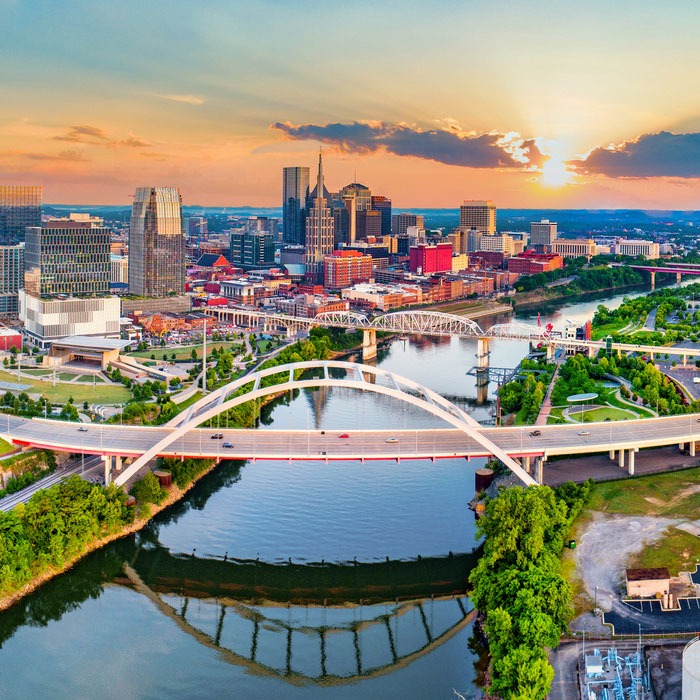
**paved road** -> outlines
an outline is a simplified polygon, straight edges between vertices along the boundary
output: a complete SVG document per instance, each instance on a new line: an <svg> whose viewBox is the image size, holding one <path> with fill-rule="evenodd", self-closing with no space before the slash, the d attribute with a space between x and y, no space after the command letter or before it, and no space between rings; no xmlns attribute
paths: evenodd
<svg viewBox="0 0 700 700"><path fill-rule="evenodd" d="M299 430L243 430L222 428L218 429L194 429L165 448L163 454L244 459L376 459L489 456L486 449L470 436L457 429L390 430L350 431L348 438L339 438L341 431ZM511 455L518 456L593 454L610 450L652 447L700 441L700 418L694 414L632 421L543 426L538 427L539 435L532 435L532 427L472 427ZM139 456L174 430L168 426L154 427L107 425L93 425L82 431L76 423L8 416L5 422L0 416L0 435L17 443L77 453ZM211 438L216 433L223 434L223 439ZM224 448L226 441L234 447Z"/></svg>

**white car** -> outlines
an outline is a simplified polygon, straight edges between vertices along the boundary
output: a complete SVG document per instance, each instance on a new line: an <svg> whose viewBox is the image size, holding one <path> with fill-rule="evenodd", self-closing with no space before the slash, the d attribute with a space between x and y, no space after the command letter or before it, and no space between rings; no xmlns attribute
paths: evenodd
<svg viewBox="0 0 700 700"><path fill-rule="evenodd" d="M395 444L399 442L400 441L396 438L394 437L390 437L386 439L385 442L391 444Z"/></svg>

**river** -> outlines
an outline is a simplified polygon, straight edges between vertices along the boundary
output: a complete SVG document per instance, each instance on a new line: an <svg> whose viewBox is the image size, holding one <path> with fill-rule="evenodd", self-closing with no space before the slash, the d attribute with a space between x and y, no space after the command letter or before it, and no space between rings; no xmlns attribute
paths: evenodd
<svg viewBox="0 0 700 700"><path fill-rule="evenodd" d="M437 461L298 463L269 462L225 463L198 483L181 502L158 516L143 532L104 548L0 616L0 698L169 698L173 700L199 698L382 699L423 700L478 696L469 599L442 595L452 575L466 576L479 551L474 519L466 504L474 494L474 472L484 461L446 460ZM315 428L341 432L365 428L432 427L441 423L418 409L372 394L335 389L303 392L268 411L260 428ZM493 393L485 404L475 405L475 377L466 373L475 363L476 346L472 340L415 338L394 341L377 358L381 367L417 380L459 402L480 421L492 419ZM582 323L602 300L579 302L541 314L541 322L561 327L566 319ZM513 367L527 351L526 343L498 341L492 345L491 366ZM396 602L414 589L426 598L417 602ZM270 602L251 601L249 591L266 591ZM617 307L625 295L611 295L604 302ZM515 320L536 321L537 313L527 312Z"/></svg>

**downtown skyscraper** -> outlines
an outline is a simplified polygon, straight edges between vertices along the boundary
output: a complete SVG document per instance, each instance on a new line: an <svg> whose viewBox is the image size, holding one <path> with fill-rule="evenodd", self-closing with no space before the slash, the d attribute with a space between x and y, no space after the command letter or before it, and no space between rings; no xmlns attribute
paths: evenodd
<svg viewBox="0 0 700 700"><path fill-rule="evenodd" d="M334 228L333 213L327 202L323 174L322 154L319 152L317 183L314 194L313 205L307 213L306 220L305 277L310 284L323 284L324 258L333 252L334 242Z"/></svg>
<svg viewBox="0 0 700 700"><path fill-rule="evenodd" d="M309 193L309 185L310 171L309 167L296 166L283 168L283 242L302 246L305 242L305 230L306 204Z"/></svg>
<svg viewBox="0 0 700 700"><path fill-rule="evenodd" d="M159 297L184 294L185 286L185 236L182 217L182 200L178 187L138 187L136 192L132 208L129 242L129 294L146 297Z"/></svg>
<svg viewBox="0 0 700 700"><path fill-rule="evenodd" d="M0 185L0 245L17 245L25 240L25 227L36 227L41 226L42 203L42 186L14 185Z"/></svg>

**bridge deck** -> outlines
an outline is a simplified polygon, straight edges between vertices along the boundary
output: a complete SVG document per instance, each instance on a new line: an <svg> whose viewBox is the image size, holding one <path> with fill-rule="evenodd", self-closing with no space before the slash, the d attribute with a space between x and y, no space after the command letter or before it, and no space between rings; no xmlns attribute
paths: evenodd
<svg viewBox="0 0 700 700"><path fill-rule="evenodd" d="M340 438L342 430L246 430L221 428L217 429L193 429L166 448L165 455L236 459L323 460L339 459L348 460L471 457L491 456L483 446L460 430L438 429L349 431L349 438ZM653 447L700 441L700 416L689 415L631 421L539 426L540 436L531 436L532 427L482 427L475 429L514 458L520 456L589 454L611 450ZM75 423L10 417L4 427L0 420L0 434L14 443L76 453L121 455L127 457L139 456L176 428L154 427L95 425L82 432ZM223 434L223 439L212 439L216 433ZM226 441L234 447L224 448Z"/></svg>

